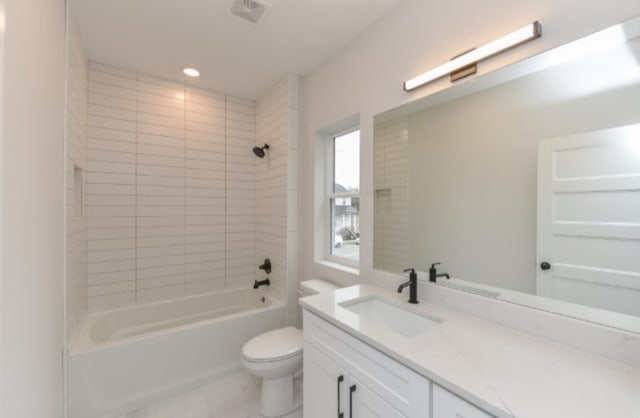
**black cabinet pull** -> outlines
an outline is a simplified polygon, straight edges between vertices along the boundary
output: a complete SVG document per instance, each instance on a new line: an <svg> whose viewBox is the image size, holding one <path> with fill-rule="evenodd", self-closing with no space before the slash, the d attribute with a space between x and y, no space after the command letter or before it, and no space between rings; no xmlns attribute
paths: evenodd
<svg viewBox="0 0 640 418"><path fill-rule="evenodd" d="M349 406L350 418L353 418L353 394L356 390L356 386L355 384L351 386L350 387L349 402Z"/></svg>
<svg viewBox="0 0 640 418"><path fill-rule="evenodd" d="M337 377L337 406L338 418L343 418L345 413L341 412L340 401L340 385L342 381L343 383L344 377L345 376L341 375Z"/></svg>
<svg viewBox="0 0 640 418"><path fill-rule="evenodd" d="M540 268L545 271L550 269L551 267L550 263L544 261L540 264Z"/></svg>

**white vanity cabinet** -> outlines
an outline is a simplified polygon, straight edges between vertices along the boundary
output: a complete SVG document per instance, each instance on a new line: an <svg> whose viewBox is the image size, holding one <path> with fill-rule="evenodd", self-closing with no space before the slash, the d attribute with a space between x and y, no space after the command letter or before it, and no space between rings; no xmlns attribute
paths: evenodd
<svg viewBox="0 0 640 418"><path fill-rule="evenodd" d="M463 399L440 387L434 384L433 387L433 418L491 418L492 416L469 403Z"/></svg>
<svg viewBox="0 0 640 418"><path fill-rule="evenodd" d="M490 418L490 415L461 398L442 388L400 363L305 309L304 314L304 418Z"/></svg>
<svg viewBox="0 0 640 418"><path fill-rule="evenodd" d="M405 366L311 313L304 311L304 418L379 418L430 417L431 407L430 402L431 382Z"/></svg>
<svg viewBox="0 0 640 418"><path fill-rule="evenodd" d="M304 309L304 418L406 417L413 418L504 418L517 416L598 418L611 417L638 417L638 386L640 370L636 365L588 352L582 353L575 348L465 314L440 305L425 302L415 306L406 305L406 297L376 286L362 284L304 298L299 301ZM541 324L553 324L556 319L545 320ZM593 379L583 379L586 370ZM569 386L571 391L557 390Z"/></svg>
<svg viewBox="0 0 640 418"><path fill-rule="evenodd" d="M408 416L399 411L354 376L330 359L319 350L312 346L305 346L305 355L309 356L309 361L305 360L305 391L304 414L305 418L333 418L337 417L348 418L352 417L365 418L403 418Z"/></svg>

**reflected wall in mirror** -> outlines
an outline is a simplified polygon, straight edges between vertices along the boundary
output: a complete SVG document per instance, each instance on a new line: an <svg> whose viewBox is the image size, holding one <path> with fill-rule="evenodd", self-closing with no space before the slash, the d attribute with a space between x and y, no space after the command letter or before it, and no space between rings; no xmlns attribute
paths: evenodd
<svg viewBox="0 0 640 418"><path fill-rule="evenodd" d="M559 307L573 316L592 315L588 318L640 332L640 299L640 17L620 25L387 112L375 117L375 173L374 268L397 273L410 266L426 273L431 263L443 262L439 269L452 275L449 285L549 310ZM570 302L564 306L539 296ZM599 311L584 309L577 305L596 307ZM551 265L549 269L540 268L545 261Z"/></svg>

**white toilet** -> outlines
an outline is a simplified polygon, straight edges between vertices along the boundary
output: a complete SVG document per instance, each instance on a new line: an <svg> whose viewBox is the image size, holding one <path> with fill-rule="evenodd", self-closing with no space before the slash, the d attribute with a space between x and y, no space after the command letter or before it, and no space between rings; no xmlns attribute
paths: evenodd
<svg viewBox="0 0 640 418"><path fill-rule="evenodd" d="M294 388L294 376L302 369L302 352L303 340L302 331L294 327L287 327L266 332L255 337L246 343L242 349L242 364L249 373L262 378L262 389L259 409L257 417L272 418L302 418L302 410L301 391ZM340 287L318 278L300 283L299 297L335 290Z"/></svg>

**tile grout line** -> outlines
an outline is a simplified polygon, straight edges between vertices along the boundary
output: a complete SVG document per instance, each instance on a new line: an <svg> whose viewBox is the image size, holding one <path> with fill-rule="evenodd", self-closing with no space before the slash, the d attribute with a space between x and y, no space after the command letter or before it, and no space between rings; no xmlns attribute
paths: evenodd
<svg viewBox="0 0 640 418"><path fill-rule="evenodd" d="M136 192L134 196L134 237L135 241L134 254L134 303L138 303L138 191L138 137L138 96L139 84L138 73L136 73L136 87L135 92L136 114L135 137L135 167L134 165L135 180L134 178Z"/></svg>
<svg viewBox="0 0 640 418"><path fill-rule="evenodd" d="M187 160L187 94L187 87L185 83L183 86L183 111L184 109L183 118L184 116L183 125L184 129L183 136L183 150L184 172L183 184L184 186L183 193L184 202L183 213L184 218L183 221L183 294L187 294L187 274L186 270L187 262L186 264L187 248Z"/></svg>
<svg viewBox="0 0 640 418"><path fill-rule="evenodd" d="M224 263L224 288L228 289L228 250L227 246L228 234L228 198L228 153L227 146L229 138L228 137L228 96L225 92L224 99L224 133L225 131L224 140L224 164L225 168L224 173L225 184L224 191L224 256L225 254Z"/></svg>

